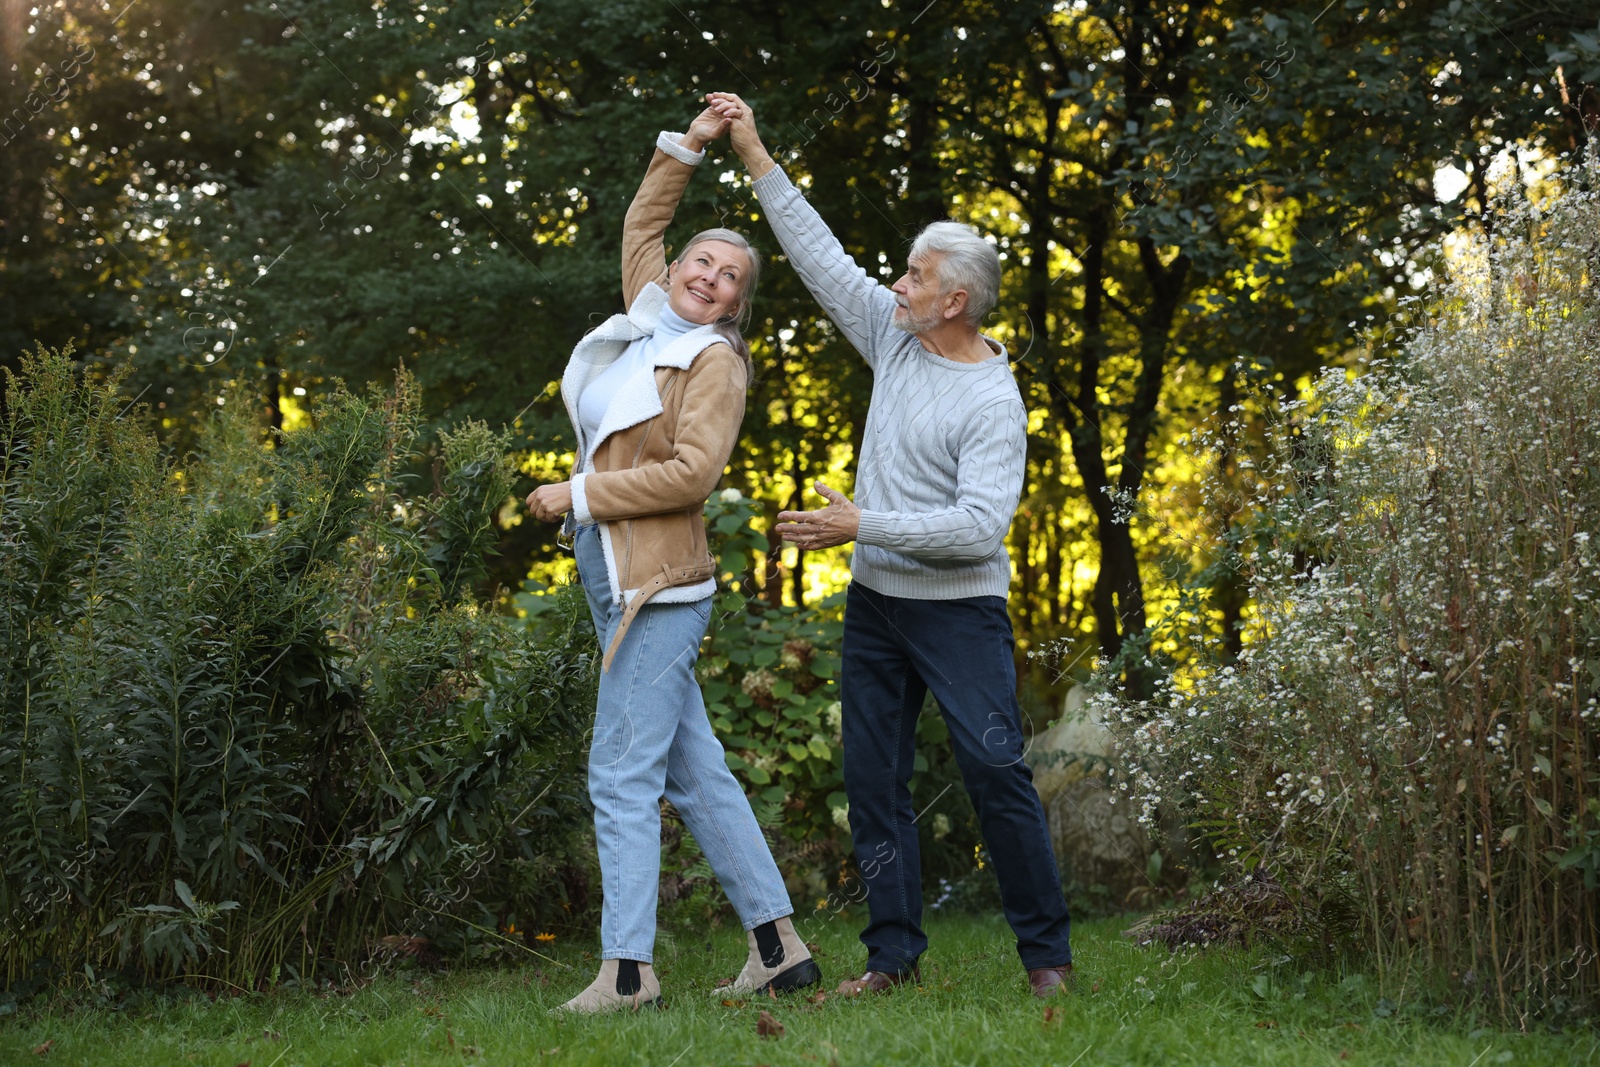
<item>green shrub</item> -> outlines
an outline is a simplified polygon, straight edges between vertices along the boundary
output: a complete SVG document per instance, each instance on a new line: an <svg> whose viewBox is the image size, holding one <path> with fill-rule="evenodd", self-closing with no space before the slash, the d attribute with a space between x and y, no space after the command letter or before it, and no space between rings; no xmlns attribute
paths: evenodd
<svg viewBox="0 0 1600 1067"><path fill-rule="evenodd" d="M784 835L798 841L833 838L846 803L841 779L840 712L837 683L844 594L838 592L814 607L775 606L760 597L750 581L751 561L765 559L768 541L751 526L756 503L732 491L712 497L705 510L723 578L715 604L713 620L698 666L709 718L728 751L728 764L761 800L784 807Z"/></svg>
<svg viewBox="0 0 1600 1067"><path fill-rule="evenodd" d="M192 463L172 464L111 382L80 382L69 359L41 348L8 383L0 474L0 788L0 978L15 992L42 974L89 976L122 966L139 978L198 977L246 987L284 978L310 979L325 961L350 966L391 955L523 949L505 930L581 917L589 902L580 734L592 707L594 653L580 603L558 597L560 622L537 647L506 619L483 610L471 588L494 541L492 517L513 484L505 440L476 423L440 436L431 495L402 492L417 456L417 394L404 372L392 395L335 393L315 409L315 428L264 444L264 427L235 404L214 418Z"/></svg>
<svg viewBox="0 0 1600 1067"><path fill-rule="evenodd" d="M1477 237L1454 254L1455 276L1400 362L1354 378L1327 372L1307 399L1291 405L1244 501L1248 530L1235 540L1252 584L1256 615L1235 665L1197 663L1173 675L1158 699L1111 714L1136 772L1129 797L1149 819L1159 806L1185 805L1236 876L1264 869L1306 913L1333 916L1389 977L1424 973L1486 1000L1507 1017L1600 1008L1600 937L1596 891L1600 865L1600 321L1595 285L1600 259L1600 171L1593 164L1561 175L1573 188L1542 212L1527 204L1503 206L1492 220L1493 237Z"/></svg>

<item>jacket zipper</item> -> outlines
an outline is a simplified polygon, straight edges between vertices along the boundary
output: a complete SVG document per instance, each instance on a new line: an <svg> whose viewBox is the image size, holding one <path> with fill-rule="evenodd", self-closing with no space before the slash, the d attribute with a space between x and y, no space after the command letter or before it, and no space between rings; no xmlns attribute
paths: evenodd
<svg viewBox="0 0 1600 1067"><path fill-rule="evenodd" d="M634 525L634 521L630 519L627 524L627 535L622 567L618 576L619 583L626 587L627 583L627 575L631 573L631 562ZM647 423L641 436L629 469L637 469L641 457L649 436L660 416L658 415ZM681 371L675 370L668 384L667 395L675 390ZM668 396L663 394L663 415Z"/></svg>

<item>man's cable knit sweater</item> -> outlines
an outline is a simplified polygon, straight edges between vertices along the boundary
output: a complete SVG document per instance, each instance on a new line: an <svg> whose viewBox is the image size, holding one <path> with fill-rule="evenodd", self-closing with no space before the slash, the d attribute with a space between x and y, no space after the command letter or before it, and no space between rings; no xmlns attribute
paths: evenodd
<svg viewBox="0 0 1600 1067"><path fill-rule="evenodd" d="M996 356L978 363L955 362L931 353L914 336L893 326L896 294L863 271L851 258L781 168L773 168L753 186L787 258L824 310L872 368L874 382L861 455L857 459L855 502L862 510L851 566L853 578L881 594L934 601L984 595L1006 597L1012 575L1004 540L1023 489L1027 415L1003 345L985 336Z"/></svg>

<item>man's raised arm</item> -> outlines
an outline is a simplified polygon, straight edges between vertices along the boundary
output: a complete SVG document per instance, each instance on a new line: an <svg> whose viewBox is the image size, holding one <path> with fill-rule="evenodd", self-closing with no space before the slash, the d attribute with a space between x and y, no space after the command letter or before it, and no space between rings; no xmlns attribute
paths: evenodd
<svg viewBox="0 0 1600 1067"><path fill-rule="evenodd" d="M713 93L708 96L712 109L729 121L733 145L753 179L753 187L784 253L816 300L868 363L875 368L882 341L891 334L897 300L893 292L869 275L845 251L826 224L766 151L759 137L750 107L734 94Z"/></svg>

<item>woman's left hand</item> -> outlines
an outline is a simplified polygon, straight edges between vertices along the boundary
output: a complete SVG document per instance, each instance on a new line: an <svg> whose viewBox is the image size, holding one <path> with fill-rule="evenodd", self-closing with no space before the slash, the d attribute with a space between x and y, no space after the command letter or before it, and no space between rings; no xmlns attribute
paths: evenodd
<svg viewBox="0 0 1600 1067"><path fill-rule="evenodd" d="M537 520L548 522L559 522L572 507L571 482L563 482L540 486L527 496L526 501L529 510Z"/></svg>
<svg viewBox="0 0 1600 1067"><path fill-rule="evenodd" d="M729 128L729 120L709 106L692 122L687 133L680 137L679 143L693 151L701 151L711 142L722 136Z"/></svg>

